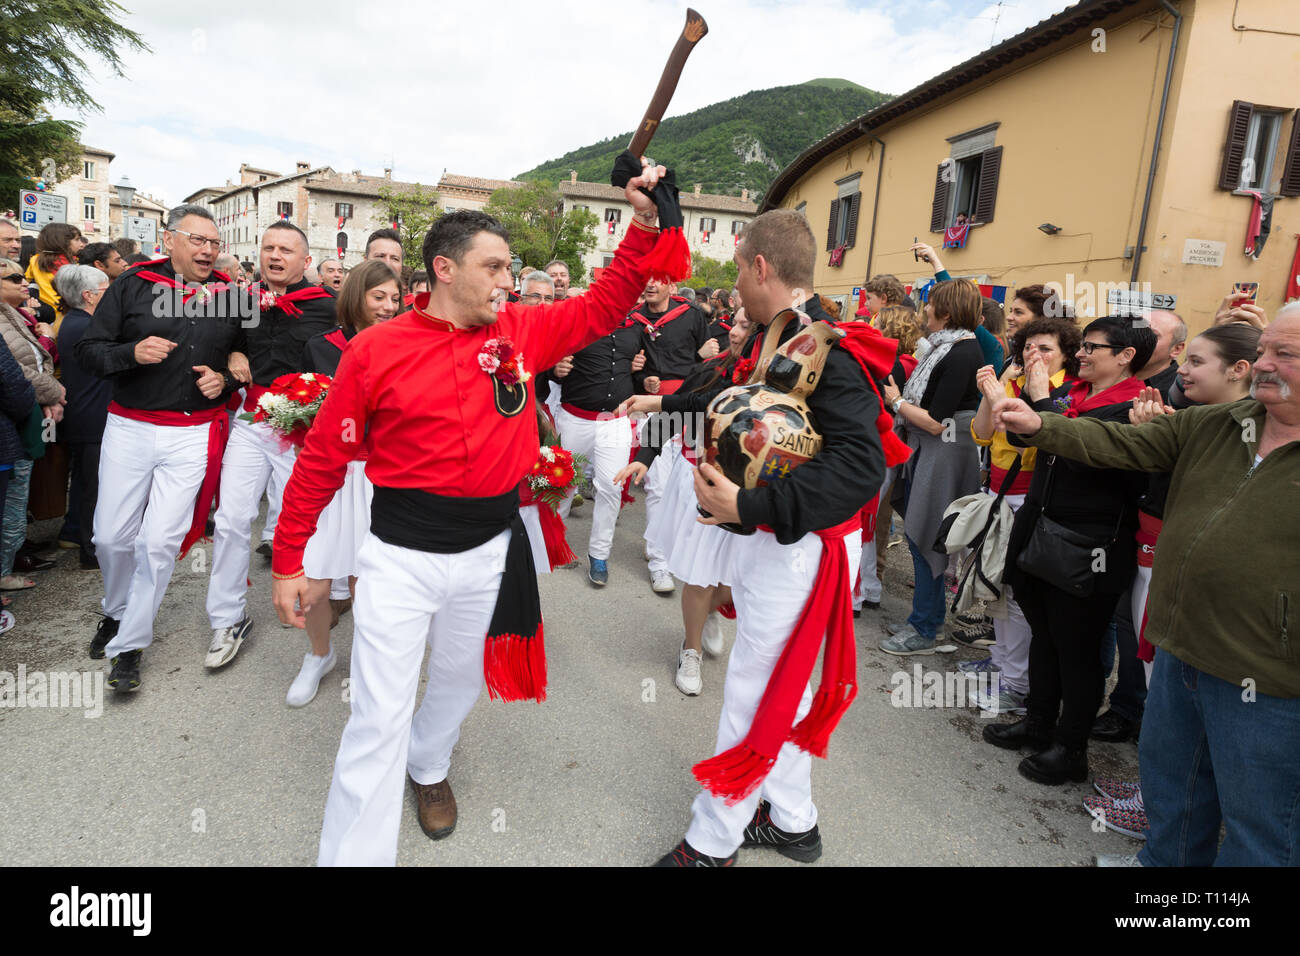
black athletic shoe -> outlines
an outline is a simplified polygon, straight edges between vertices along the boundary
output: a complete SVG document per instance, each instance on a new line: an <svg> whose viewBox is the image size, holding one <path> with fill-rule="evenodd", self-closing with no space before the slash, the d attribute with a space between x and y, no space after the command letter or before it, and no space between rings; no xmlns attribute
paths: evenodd
<svg viewBox="0 0 1300 956"><path fill-rule="evenodd" d="M816 861L822 855L822 843L817 825L807 831L800 833L791 833L774 826L770 816L770 802L761 800L754 817L744 831L744 847L773 847L782 855L799 862L808 863Z"/></svg>
<svg viewBox="0 0 1300 956"><path fill-rule="evenodd" d="M263 541L256 550L256 553L262 556L268 562L272 560L273 551L271 542Z"/></svg>
<svg viewBox="0 0 1300 956"><path fill-rule="evenodd" d="M958 643L968 646L986 646L996 642L995 633L992 619L981 614L964 614L955 616L954 625L946 629L947 636Z"/></svg>
<svg viewBox="0 0 1300 956"><path fill-rule="evenodd" d="M91 643L89 653L90 658L98 660L105 658L105 648L117 634L121 622L106 616L100 622L97 627L96 633Z"/></svg>
<svg viewBox="0 0 1300 956"><path fill-rule="evenodd" d="M122 653L112 659L112 669L106 683L112 689L117 692L135 692L140 685L140 673L139 666L142 654L142 650L133 650Z"/></svg>
<svg viewBox="0 0 1300 956"><path fill-rule="evenodd" d="M726 858L713 857L702 854L683 839L672 851L660 859L654 866L659 867L730 867L734 865L738 856L734 853Z"/></svg>

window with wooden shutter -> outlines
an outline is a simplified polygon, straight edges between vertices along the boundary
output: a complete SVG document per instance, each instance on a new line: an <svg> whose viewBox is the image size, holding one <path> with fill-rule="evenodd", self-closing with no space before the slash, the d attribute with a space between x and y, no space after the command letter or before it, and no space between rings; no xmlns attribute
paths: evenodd
<svg viewBox="0 0 1300 956"><path fill-rule="evenodd" d="M942 232L945 228L945 220L947 211L951 170L953 166L952 160L948 159L938 165L937 169L930 227L930 232Z"/></svg>
<svg viewBox="0 0 1300 956"><path fill-rule="evenodd" d="M861 193L856 193L840 202L851 204L847 208L847 224L844 234L844 245L850 248L855 246L856 235L859 217L859 213L862 197Z"/></svg>
<svg viewBox="0 0 1300 956"><path fill-rule="evenodd" d="M829 251L835 249L835 241L837 237L837 229L839 222L839 212L840 200L836 199L831 202L830 209L826 249Z"/></svg>
<svg viewBox="0 0 1300 956"><path fill-rule="evenodd" d="M1218 185L1219 189L1236 190L1240 184L1242 161L1244 156L1254 104L1238 100L1233 102L1230 112L1227 137L1224 148Z"/></svg>
<svg viewBox="0 0 1300 956"><path fill-rule="evenodd" d="M978 194L973 213L973 221L977 223L988 223L993 221L1000 176L1000 169L1003 147L999 146L986 150L981 157L981 161Z"/></svg>
<svg viewBox="0 0 1300 956"><path fill-rule="evenodd" d="M1300 196L1300 110L1293 114L1293 123L1291 131L1285 167L1283 172L1279 194L1288 197Z"/></svg>

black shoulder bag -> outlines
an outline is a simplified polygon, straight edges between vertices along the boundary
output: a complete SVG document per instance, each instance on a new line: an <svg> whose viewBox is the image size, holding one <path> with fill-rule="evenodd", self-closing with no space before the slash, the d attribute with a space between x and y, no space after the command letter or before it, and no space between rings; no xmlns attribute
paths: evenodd
<svg viewBox="0 0 1300 956"><path fill-rule="evenodd" d="M1115 530L1108 540L1103 540L1072 530L1047 516L1056 459L1054 454L1047 464L1048 472L1043 504L1028 542L1017 557L1017 566L1023 571L1075 596L1088 597L1094 592L1096 573L1092 568L1100 550L1104 562L1109 562L1109 551L1117 542L1124 512L1121 507Z"/></svg>

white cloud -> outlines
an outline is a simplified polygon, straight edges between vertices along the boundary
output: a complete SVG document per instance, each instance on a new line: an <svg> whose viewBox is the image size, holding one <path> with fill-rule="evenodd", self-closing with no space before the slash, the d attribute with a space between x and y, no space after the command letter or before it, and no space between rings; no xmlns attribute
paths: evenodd
<svg viewBox="0 0 1300 956"><path fill-rule="evenodd" d="M127 24L142 34L153 50L125 58L126 78L98 77L88 84L105 111L85 117L84 141L117 153L111 176L129 175L138 186L174 204L191 191L235 177L240 162L287 172L299 161L376 173L391 164L400 179L435 183L443 170L502 179L589 143L629 130L641 117L684 18L684 3L655 0L634 7L583 0L554 0L544 5L513 0L474 4L397 0L365 6L332 0L262 4L255 17L221 8L185 9L167 0L129 0ZM988 47L996 8L978 0L910 4L843 0L806 0L799 4L713 0L700 4L711 29L689 60L669 113L677 115L754 90L834 75L889 93L900 93ZM1067 6L1062 0L1023 0L1002 10L997 42Z"/></svg>

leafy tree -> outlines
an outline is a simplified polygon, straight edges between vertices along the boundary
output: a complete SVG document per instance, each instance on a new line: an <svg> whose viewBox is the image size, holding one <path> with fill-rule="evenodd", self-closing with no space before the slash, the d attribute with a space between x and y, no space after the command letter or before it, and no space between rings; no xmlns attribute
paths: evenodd
<svg viewBox="0 0 1300 956"><path fill-rule="evenodd" d="M404 264L414 270L423 269L422 250L424 239L430 227L445 211L439 207L439 194L433 189L417 183L403 186L381 186L379 190L380 204L386 218L391 222L396 222L402 244Z"/></svg>
<svg viewBox="0 0 1300 956"><path fill-rule="evenodd" d="M118 49L149 50L139 35L119 22L127 11L111 0L0 0L0 198L1 206L20 189L31 188L35 180L59 181L77 173L80 161L80 123L51 119L49 106L62 104L84 113L101 109L84 87L82 79L93 72L77 50L91 54L116 75L124 76Z"/></svg>
<svg viewBox="0 0 1300 956"><path fill-rule="evenodd" d="M565 213L562 195L553 184L545 181L534 181L519 187L505 187L493 193L484 211L500 220L510 233L512 251L525 265L541 269L552 259L561 259L569 265L571 284L581 285L585 277L583 255L595 247L597 239L594 231L600 220L591 210L572 209Z"/></svg>
<svg viewBox="0 0 1300 956"><path fill-rule="evenodd" d="M705 287L712 289L723 288L729 290L735 286L738 275L738 269L734 261L721 262L705 255L698 251L692 251L692 277L683 284L695 290Z"/></svg>

